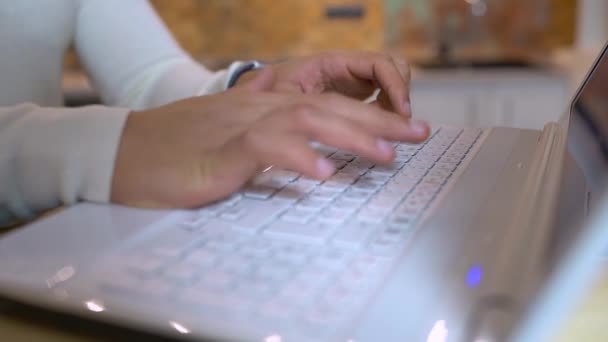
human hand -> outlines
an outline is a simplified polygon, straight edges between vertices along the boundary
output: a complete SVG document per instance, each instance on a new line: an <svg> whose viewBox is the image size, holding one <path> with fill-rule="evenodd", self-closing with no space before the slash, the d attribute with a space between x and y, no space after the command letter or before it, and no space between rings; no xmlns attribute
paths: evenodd
<svg viewBox="0 0 608 342"><path fill-rule="evenodd" d="M141 207L196 207L224 198L241 187L261 170L270 165L293 170L314 178L326 178L334 173L334 165L316 153L308 142L315 141L354 152L377 162L386 163L394 159L394 151L389 141L404 141L417 142L426 139L430 130L425 123L412 121L403 116L335 94L315 95L287 94L266 91L274 86L274 76L269 68L251 82L219 94L188 99L150 110L130 113L126 123L117 154L112 184L111 198L112 202Z"/></svg>
<svg viewBox="0 0 608 342"><path fill-rule="evenodd" d="M406 116L411 116L411 104L409 94L410 74L409 65L403 60L381 53L341 50L337 50L306 57L295 58L284 62L265 66L273 70L276 76L276 83L270 90L286 92L310 94L318 94L330 92L336 92L353 98L362 100L368 98L376 89L380 90L376 103L386 110L396 112ZM245 83L256 77L261 69L257 69L243 74L236 84Z"/></svg>

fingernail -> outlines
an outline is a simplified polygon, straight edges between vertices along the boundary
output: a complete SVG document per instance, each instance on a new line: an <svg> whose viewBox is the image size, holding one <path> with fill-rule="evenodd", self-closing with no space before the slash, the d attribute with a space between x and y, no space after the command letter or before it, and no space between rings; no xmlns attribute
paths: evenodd
<svg viewBox="0 0 608 342"><path fill-rule="evenodd" d="M428 124L427 123L423 121L411 120L409 125L411 130L415 133L419 135L427 135L429 130Z"/></svg>
<svg viewBox="0 0 608 342"><path fill-rule="evenodd" d="M325 158L319 158L317 162L317 169L320 176L320 177L325 178L330 177L335 171L335 165L330 161Z"/></svg>
<svg viewBox="0 0 608 342"><path fill-rule="evenodd" d="M393 145L391 144L387 141L383 139L378 139L377 142L377 148L379 152L384 155L389 155L393 153Z"/></svg>
<svg viewBox="0 0 608 342"><path fill-rule="evenodd" d="M410 113L411 115L411 103L409 101L405 101L403 105L403 109L405 113Z"/></svg>

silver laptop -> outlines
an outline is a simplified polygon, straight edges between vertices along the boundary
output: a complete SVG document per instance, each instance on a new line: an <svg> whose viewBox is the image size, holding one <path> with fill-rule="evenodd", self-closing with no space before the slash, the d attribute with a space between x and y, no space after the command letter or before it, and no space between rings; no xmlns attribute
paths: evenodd
<svg viewBox="0 0 608 342"><path fill-rule="evenodd" d="M83 203L0 237L0 295L6 300L169 338L252 341L540 341L550 337L568 309L591 279L603 249L608 243L608 201L601 202L608 158L608 57L604 51L572 102L568 121L548 124L542 132L504 128L481 129L438 127L428 141L419 145L395 144L397 158L392 165L377 165L350 153L320 146L319 150L337 163L338 172L325 182L306 179L291 171L271 169L260 175L244 190L223 201L196 210L152 211Z"/></svg>

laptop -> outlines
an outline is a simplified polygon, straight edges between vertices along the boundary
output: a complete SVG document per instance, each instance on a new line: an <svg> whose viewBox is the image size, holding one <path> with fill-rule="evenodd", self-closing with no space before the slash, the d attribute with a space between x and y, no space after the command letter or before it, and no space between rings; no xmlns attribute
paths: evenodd
<svg viewBox="0 0 608 342"><path fill-rule="evenodd" d="M604 195L608 155L608 104L604 86L608 80L608 54L603 51L571 103L567 121L549 124L541 131L500 128L488 129L437 127L428 141L420 144L395 144L397 158L392 165L377 165L350 153L318 145L319 150L338 165L337 173L322 183L287 170L268 169L242 191L222 201L196 210L154 211L88 203L79 204L0 237L0 295L5 301L120 328L124 327L169 339L257 341L539 341L549 339L566 313L592 279L604 248L608 245L608 198Z"/></svg>

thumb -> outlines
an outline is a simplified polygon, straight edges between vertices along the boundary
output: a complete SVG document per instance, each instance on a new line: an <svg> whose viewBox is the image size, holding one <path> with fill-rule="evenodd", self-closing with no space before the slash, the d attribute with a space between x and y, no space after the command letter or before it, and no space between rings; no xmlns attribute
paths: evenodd
<svg viewBox="0 0 608 342"><path fill-rule="evenodd" d="M243 89L251 91L264 91L271 90L275 82L275 76L271 67L265 67L251 72L257 74L251 79L246 81L241 84L237 85L235 88Z"/></svg>

